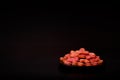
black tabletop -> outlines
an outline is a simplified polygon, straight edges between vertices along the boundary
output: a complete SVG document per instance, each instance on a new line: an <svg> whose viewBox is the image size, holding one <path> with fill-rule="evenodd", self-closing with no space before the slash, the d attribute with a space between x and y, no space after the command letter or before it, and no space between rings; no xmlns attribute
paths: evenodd
<svg viewBox="0 0 120 80"><path fill-rule="evenodd" d="M119 33L118 29L114 26L113 28L113 24L115 25L112 20L113 15L112 14L112 7L109 5L102 7L100 7L96 5L97 7L96 9L94 6L81 8L81 12L74 9L63 10L49 10L49 7L42 10L39 10L42 8L9 8L7 13L5 14L3 11L4 15L3 14L4 18L7 18L7 22L2 23L1 36L1 50L0 55L1 53L0 59L1 65L0 73L1 77L11 79L9 78L21 79L25 78L30 79L51 79L64 80L68 79L72 80L85 79L102 79L109 78L113 79L117 77L119 75L116 73L120 71L119 66L120 68L119 47L116 46L120 43L119 42L118 37ZM78 73L74 72L70 73L69 71L63 72L65 71L62 72L59 65L59 57L64 56L65 54L70 52L70 50L76 50L81 48L83 47L92 52L94 52L102 58L105 62L104 70L102 67L103 72L88 73L80 72ZM89 68L88 71L86 72L89 72ZM5 15L8 14L8 16Z"/></svg>

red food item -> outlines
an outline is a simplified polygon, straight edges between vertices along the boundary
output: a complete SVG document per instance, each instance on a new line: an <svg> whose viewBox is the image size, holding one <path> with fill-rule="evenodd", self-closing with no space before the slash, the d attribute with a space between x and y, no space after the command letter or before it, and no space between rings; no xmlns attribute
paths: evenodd
<svg viewBox="0 0 120 80"><path fill-rule="evenodd" d="M70 53L74 53L76 51L72 50L71 49Z"/></svg>
<svg viewBox="0 0 120 80"><path fill-rule="evenodd" d="M80 58L85 58L87 56L80 54L82 55L77 56Z"/></svg>
<svg viewBox="0 0 120 80"><path fill-rule="evenodd" d="M85 66L92 66L91 63L86 63Z"/></svg>
<svg viewBox="0 0 120 80"><path fill-rule="evenodd" d="M97 66L99 64L97 62L93 62L91 63L93 66Z"/></svg>
<svg viewBox="0 0 120 80"><path fill-rule="evenodd" d="M71 53L70 56L71 57L77 57L79 55L75 53Z"/></svg>
<svg viewBox="0 0 120 80"><path fill-rule="evenodd" d="M80 51L78 50L75 51L77 52L75 53L80 54Z"/></svg>
<svg viewBox="0 0 120 80"><path fill-rule="evenodd" d="M98 63L98 64L102 64L103 62L103 60L99 60Z"/></svg>
<svg viewBox="0 0 120 80"><path fill-rule="evenodd" d="M64 65L73 66L95 66L99 65L103 63L103 60L100 59L100 56L97 56L95 53L87 51L87 50L84 49L86 48L80 48L80 49L75 51L73 50L69 51L71 52L62 57L60 57L60 63L61 61Z"/></svg>
<svg viewBox="0 0 120 80"><path fill-rule="evenodd" d="M77 65L80 66L84 66L84 63L78 62Z"/></svg>
<svg viewBox="0 0 120 80"><path fill-rule="evenodd" d="M71 62L75 59L73 58L68 58L67 61L69 62Z"/></svg>
<svg viewBox="0 0 120 80"><path fill-rule="evenodd" d="M84 51L84 53L82 53L88 55L90 53L88 51Z"/></svg>
<svg viewBox="0 0 120 80"><path fill-rule="evenodd" d="M78 57L74 57L74 60L77 61L80 59Z"/></svg>
<svg viewBox="0 0 120 80"><path fill-rule="evenodd" d="M89 53L89 55L93 58L97 57L96 56L95 53Z"/></svg>
<svg viewBox="0 0 120 80"><path fill-rule="evenodd" d="M62 57L60 57L60 60L63 61L65 59Z"/></svg>
<svg viewBox="0 0 120 80"><path fill-rule="evenodd" d="M89 63L90 61L86 59L84 61L85 63Z"/></svg>
<svg viewBox="0 0 120 80"><path fill-rule="evenodd" d="M88 55L87 54L86 59L90 59L92 57Z"/></svg>
<svg viewBox="0 0 120 80"><path fill-rule="evenodd" d="M96 56L95 61L99 61L100 59L100 57L98 56Z"/></svg>
<svg viewBox="0 0 120 80"><path fill-rule="evenodd" d="M71 64L71 62L64 60L64 62L63 60L64 64L70 66Z"/></svg>
<svg viewBox="0 0 120 80"><path fill-rule="evenodd" d="M68 56L71 54L67 54L63 57L66 59L71 56Z"/></svg>
<svg viewBox="0 0 120 80"><path fill-rule="evenodd" d="M89 60L92 64L93 63L96 62L94 58L93 58Z"/></svg>
<svg viewBox="0 0 120 80"><path fill-rule="evenodd" d="M85 60L86 59L80 59L79 62L83 63Z"/></svg>
<svg viewBox="0 0 120 80"><path fill-rule="evenodd" d="M73 61L72 64L73 66L77 66L77 61Z"/></svg>
<svg viewBox="0 0 120 80"><path fill-rule="evenodd" d="M85 48L80 48L79 50L83 52L85 51Z"/></svg>

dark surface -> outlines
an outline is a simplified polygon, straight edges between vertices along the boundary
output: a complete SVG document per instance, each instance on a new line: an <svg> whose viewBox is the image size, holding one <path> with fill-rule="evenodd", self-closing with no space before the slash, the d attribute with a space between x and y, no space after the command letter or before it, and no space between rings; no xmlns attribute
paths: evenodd
<svg viewBox="0 0 120 80"><path fill-rule="evenodd" d="M1 31L0 37L1 35L1 39L0 46L1 46L0 53L1 54L0 59L0 66L1 66L0 70L0 74L1 78L16 79L24 79L22 78L29 79L48 79L67 80L90 79L88 80L95 79L104 79L106 78L113 79L117 77L119 78L118 76L120 64L119 43L119 29L115 26L118 26L117 21L114 17L118 15L114 13L112 5L113 4L82 4L78 5L78 6L74 4L74 7L66 7L64 6L60 7L59 5L56 7L48 6L44 7L28 8L2 8L1 11L1 22L2 20L0 32ZM89 74L79 73L64 73L59 70L59 62L58 60L60 56L62 56L67 53L71 50L76 50L80 48L83 47L90 51L94 52L102 57L106 63L104 72L88 73Z"/></svg>

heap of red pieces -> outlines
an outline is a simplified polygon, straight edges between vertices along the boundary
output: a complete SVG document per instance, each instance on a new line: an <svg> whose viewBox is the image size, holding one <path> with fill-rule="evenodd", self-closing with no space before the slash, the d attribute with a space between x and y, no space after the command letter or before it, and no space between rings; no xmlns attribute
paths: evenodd
<svg viewBox="0 0 120 80"><path fill-rule="evenodd" d="M60 57L60 63L61 61L64 65L71 66L94 66L101 65L103 62L104 61L100 59L100 56L97 56L95 53L91 52L88 51L83 48L79 48L81 49L75 51L71 50L70 53L69 53L62 57Z"/></svg>

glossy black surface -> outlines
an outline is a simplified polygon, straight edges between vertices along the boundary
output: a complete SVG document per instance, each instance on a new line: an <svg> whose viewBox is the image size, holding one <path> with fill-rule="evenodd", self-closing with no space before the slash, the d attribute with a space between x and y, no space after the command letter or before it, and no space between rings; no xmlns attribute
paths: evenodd
<svg viewBox="0 0 120 80"><path fill-rule="evenodd" d="M4 11L1 12L1 18L2 20L0 34L1 38L0 45L0 55L1 53L0 60L0 74L1 78L16 79L46 79L67 80L79 80L84 79L88 80L97 79L112 79L119 78L119 74L120 68L119 70L120 65L119 42L119 29L115 26L119 26L115 23L114 23L116 19L113 19L114 14L113 13L113 8L111 4L94 4L90 5L86 4L83 4L78 7L71 7L73 8L65 7L66 6L57 8L48 6L50 7L22 8L15 8L9 7L6 11L6 8L0 9ZM59 58L67 53L71 50L76 50L80 48L83 47L92 52L94 52L102 58L105 62L105 66L101 68L98 69L98 68L93 69L94 73L89 70L90 69L85 70L86 73L82 72L70 72L66 69L60 68L59 63Z"/></svg>

